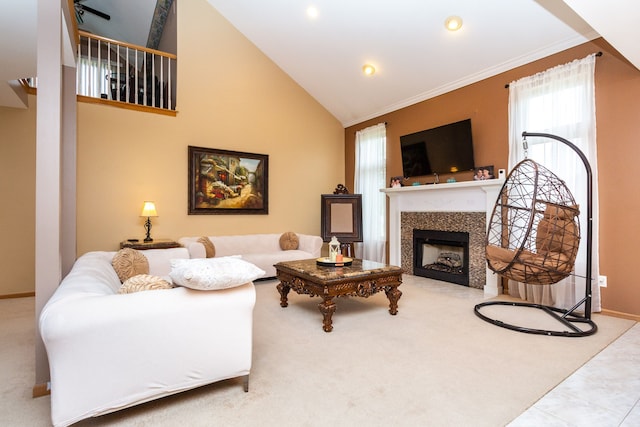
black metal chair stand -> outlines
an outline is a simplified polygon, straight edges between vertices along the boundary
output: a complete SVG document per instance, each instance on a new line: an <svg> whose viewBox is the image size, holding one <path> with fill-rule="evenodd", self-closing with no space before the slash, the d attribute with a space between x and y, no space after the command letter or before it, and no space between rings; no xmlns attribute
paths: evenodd
<svg viewBox="0 0 640 427"><path fill-rule="evenodd" d="M547 285L555 283L570 275L575 261L579 240L578 208L565 184L551 172L529 160L525 160L515 167L505 182L496 202L488 228L486 245L488 267L499 275L521 282L536 285ZM551 138L561 142L573 149L581 159L587 172L587 200L585 297L568 310L544 305L525 302L491 301L478 304L474 307L475 314L483 320L501 327L525 333L554 336L581 337L594 334L598 327L591 319L592 279L592 172L587 158L577 146L565 139L551 134L522 132L525 153L527 149L526 136ZM560 323L559 329L539 329L515 325L483 314L480 309L490 306L526 307L541 310Z"/></svg>

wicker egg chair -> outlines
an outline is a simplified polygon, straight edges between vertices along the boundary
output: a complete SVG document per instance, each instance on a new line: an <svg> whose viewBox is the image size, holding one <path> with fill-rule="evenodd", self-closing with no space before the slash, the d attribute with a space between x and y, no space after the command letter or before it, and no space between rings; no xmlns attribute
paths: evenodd
<svg viewBox="0 0 640 427"><path fill-rule="evenodd" d="M573 274L574 267L580 241L579 207L565 183L548 169L532 160L526 158L513 168L501 189L491 215L485 242L486 258L488 268L505 278L532 285L551 285ZM590 319L590 286L587 286L587 296L571 309L567 310L537 304L491 301L476 305L475 312L480 317L499 326L523 332L549 335L572 336L585 336L596 332L596 326ZM481 308L490 305L526 306L541 309L556 318L566 327L561 330L552 330L528 328L493 319L481 313ZM528 134L524 132L526 149L526 135L550 137L570 145L586 161L583 155L573 144L556 136L545 134ZM591 228L589 223L588 232L588 267L587 282L590 283L591 257ZM586 302L586 315L575 314L575 310ZM576 322L590 325L587 330L577 327ZM589 195L588 215L591 219L591 199ZM587 161L586 165L590 181L591 173Z"/></svg>
<svg viewBox="0 0 640 427"><path fill-rule="evenodd" d="M485 241L487 262L490 269L504 277L524 283L544 285L556 283L569 275L573 268L580 240L579 231L579 210L573 197L564 183L552 172L530 159L525 159L512 170L502 188L493 210Z"/></svg>

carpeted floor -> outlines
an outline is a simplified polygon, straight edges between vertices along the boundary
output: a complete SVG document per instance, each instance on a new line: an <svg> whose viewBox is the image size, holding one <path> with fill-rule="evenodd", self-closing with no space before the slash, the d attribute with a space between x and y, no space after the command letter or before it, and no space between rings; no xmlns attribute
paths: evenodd
<svg viewBox="0 0 640 427"><path fill-rule="evenodd" d="M334 332L323 333L317 299L290 293L289 307L281 309L275 281L256 282L257 302L254 315L254 355L249 394L242 392L241 380L229 380L101 417L84 421L76 425L153 426L189 425L194 426L373 426L384 425L407 426L502 426L512 420L634 324L630 321L594 314L599 331L591 337L571 338L524 334L497 327L481 320L473 312L474 305L483 301L483 291L405 275L398 315L388 314L388 301L383 293L367 299L345 298L337 300L337 310L333 317ZM32 298L0 301L0 425L23 426L49 426L49 397L32 399L34 322ZM517 319L527 319L538 315L524 310Z"/></svg>

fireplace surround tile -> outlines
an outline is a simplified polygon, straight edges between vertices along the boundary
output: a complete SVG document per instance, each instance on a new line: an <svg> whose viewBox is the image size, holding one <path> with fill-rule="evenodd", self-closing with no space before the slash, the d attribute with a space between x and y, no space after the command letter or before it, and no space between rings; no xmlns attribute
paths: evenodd
<svg viewBox="0 0 640 427"><path fill-rule="evenodd" d="M486 212L401 212L401 266L405 272L413 274L413 229L464 232L469 233L469 286L474 288L483 289L486 282L486 268L484 247L485 242Z"/></svg>

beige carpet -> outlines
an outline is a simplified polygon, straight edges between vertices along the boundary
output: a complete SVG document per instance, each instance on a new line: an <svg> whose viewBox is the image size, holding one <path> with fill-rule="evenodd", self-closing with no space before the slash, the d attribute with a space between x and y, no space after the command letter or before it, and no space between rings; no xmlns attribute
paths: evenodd
<svg viewBox="0 0 640 427"><path fill-rule="evenodd" d="M472 313L474 305L484 299L481 291L405 275L397 317L388 314L385 294L379 294L367 299L339 298L332 334L323 332L316 299L291 293L289 308L281 309L274 281L257 282L254 337L254 359L249 393L243 393L240 380L229 380L98 418L84 421L77 425L140 426L255 426L386 426L501 426L508 423L630 327L634 321L594 315L599 330L594 336L579 338L552 337L519 333L484 322ZM33 298L0 301L0 426L49 426L49 397L32 399L33 374ZM516 307L519 320L538 315Z"/></svg>

